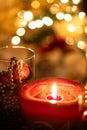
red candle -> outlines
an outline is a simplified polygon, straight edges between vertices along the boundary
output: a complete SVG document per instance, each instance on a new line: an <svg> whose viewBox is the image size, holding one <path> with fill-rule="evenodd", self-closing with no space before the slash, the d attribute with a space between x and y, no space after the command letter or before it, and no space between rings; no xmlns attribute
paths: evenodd
<svg viewBox="0 0 87 130"><path fill-rule="evenodd" d="M59 122L64 121L71 120L75 121L75 120L79 119L80 115L78 101L78 96L80 95L84 96L84 90L82 86L78 83L66 79L52 78L47 78L49 79L45 79L37 81L36 81L30 84L26 84L22 89L20 92L20 101L21 107L25 116L29 121L29 122L33 121L32 122L42 121L47 122L51 124L59 124ZM56 83L56 88L57 88L55 96L53 93L52 95L52 87L53 83ZM54 90L55 92L55 89Z"/></svg>

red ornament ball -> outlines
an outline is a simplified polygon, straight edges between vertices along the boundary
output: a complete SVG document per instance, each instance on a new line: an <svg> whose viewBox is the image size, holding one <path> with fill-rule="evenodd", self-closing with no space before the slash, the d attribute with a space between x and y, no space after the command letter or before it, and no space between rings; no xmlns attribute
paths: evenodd
<svg viewBox="0 0 87 130"><path fill-rule="evenodd" d="M19 68L17 67L17 65L15 65L13 66L13 77L15 80L18 80L19 76L20 76L21 80L24 80L27 79L30 76L30 69L29 67L28 64L24 63L22 65L19 66ZM20 69L18 70L18 69ZM19 74L20 73L20 75Z"/></svg>
<svg viewBox="0 0 87 130"><path fill-rule="evenodd" d="M27 79L30 75L30 69L28 65L27 64L23 64L21 69L20 70L20 75L21 79Z"/></svg>

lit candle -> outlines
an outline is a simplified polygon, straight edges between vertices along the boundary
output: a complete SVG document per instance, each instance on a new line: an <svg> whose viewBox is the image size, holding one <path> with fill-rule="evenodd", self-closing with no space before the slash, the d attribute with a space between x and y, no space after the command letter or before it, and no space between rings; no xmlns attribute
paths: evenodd
<svg viewBox="0 0 87 130"><path fill-rule="evenodd" d="M79 110L78 99L79 94L84 95L84 90L80 84L69 80L56 78L47 78L49 79L45 79L33 82L34 83L24 85L20 92L20 100L21 108L25 116L29 123L34 122L44 122L49 124L54 127L59 125L60 124L64 121L65 122L69 120L72 121L72 120L75 121L80 118L80 114Z"/></svg>
<svg viewBox="0 0 87 130"><path fill-rule="evenodd" d="M53 100L57 100L57 91L56 84L55 81L52 87L52 96Z"/></svg>
<svg viewBox="0 0 87 130"><path fill-rule="evenodd" d="M52 86L52 94L47 95L46 98L48 100L52 103L57 103L55 102L60 101L64 98L63 97L57 94L57 87L55 81Z"/></svg>

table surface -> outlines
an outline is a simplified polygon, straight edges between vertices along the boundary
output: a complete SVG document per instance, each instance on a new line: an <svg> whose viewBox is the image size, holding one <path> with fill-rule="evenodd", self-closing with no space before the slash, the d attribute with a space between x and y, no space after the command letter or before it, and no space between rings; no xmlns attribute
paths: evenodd
<svg viewBox="0 0 87 130"><path fill-rule="evenodd" d="M30 123L27 124L24 117L22 112L20 108L21 107L14 109L0 109L0 130L5 130L9 129L10 130L17 130L15 129L20 130L52 130L50 129L49 129L45 127L38 125L38 126L32 123L31 125L31 123L29 124ZM65 125L61 127L61 129L59 127L59 129L60 130L86 130L87 128L87 122L83 123L85 122L79 121L74 123L74 126L69 120L68 123L62 125ZM53 130L59 130L58 129L56 129Z"/></svg>

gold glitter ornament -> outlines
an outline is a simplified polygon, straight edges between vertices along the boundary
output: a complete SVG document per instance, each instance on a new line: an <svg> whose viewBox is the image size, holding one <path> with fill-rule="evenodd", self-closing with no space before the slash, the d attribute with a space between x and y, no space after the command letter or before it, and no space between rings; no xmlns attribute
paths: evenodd
<svg viewBox="0 0 87 130"><path fill-rule="evenodd" d="M19 78L20 74L20 70L18 69L20 69L19 65L20 65L15 57L12 57L10 63L9 68L8 66L8 71L4 71L0 72L0 104L1 108L0 106L1 110L2 108L7 109L9 108L14 109L19 108L19 101L18 94L20 87L18 86L20 86L22 82L20 76ZM14 79L13 70L13 66L16 65L17 69L18 80L16 82Z"/></svg>

